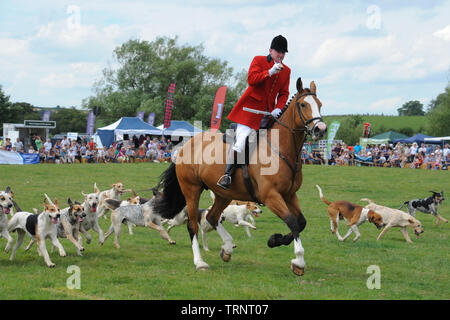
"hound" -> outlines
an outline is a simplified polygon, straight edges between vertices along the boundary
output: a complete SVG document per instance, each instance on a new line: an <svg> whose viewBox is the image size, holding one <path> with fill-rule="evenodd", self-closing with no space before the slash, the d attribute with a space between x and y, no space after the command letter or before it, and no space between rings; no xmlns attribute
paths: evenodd
<svg viewBox="0 0 450 320"><path fill-rule="evenodd" d="M13 199L14 195L9 186L4 191L0 191L0 236L4 237L7 241L7 244L5 248L5 252L8 253L12 245L13 239L10 235L8 231L8 214L12 213L12 209L15 203Z"/></svg>
<svg viewBox="0 0 450 320"><path fill-rule="evenodd" d="M50 198L44 193L44 211L38 215L28 212L21 211L16 213L11 219L8 224L8 228L9 232L13 232L17 230L18 234L17 241L12 251L10 259L12 262L17 250L23 242L25 234L27 234L33 239L37 241L38 247L38 253L43 256L48 267L54 267L55 265L50 259L49 255L46 248L45 240L47 237L51 239L52 244L58 248L60 256L65 257L66 255L65 250L57 238L57 225L60 215L59 204L57 198L52 202Z"/></svg>
<svg viewBox="0 0 450 320"><path fill-rule="evenodd" d="M83 191L81 192L85 199L85 200L82 204L86 216L80 224L80 232L78 240L81 247L82 245L82 240L81 233L86 237L86 241L88 244L91 242L92 238L88 232L91 228L99 234L99 241L102 245L104 241L104 234L98 223L97 208L98 208L100 191L94 183L94 193L86 194Z"/></svg>
<svg viewBox="0 0 450 320"><path fill-rule="evenodd" d="M80 224L86 216L83 206L78 202L76 200L74 205L69 197L68 200L69 207L60 210L60 217L59 221L57 225L57 236L60 238L66 238L73 243L76 249L79 256L82 256L81 251L86 250L78 243ZM24 250L29 250L29 248L36 242L32 239L28 245ZM54 246L52 244L51 254L54 250Z"/></svg>
<svg viewBox="0 0 450 320"><path fill-rule="evenodd" d="M357 241L360 237L360 233L358 227L365 222L368 221L374 224L379 229L384 226L384 221L381 215L368 208L364 208L361 206L344 200L332 202L325 199L323 195L322 190L317 184L316 186L319 191L320 197L323 202L328 205L328 212L330 219L331 232L336 234L339 241L345 241L353 231L356 235L353 241ZM350 228L345 236L341 237L338 230L339 219L343 219L346 221Z"/></svg>
<svg viewBox="0 0 450 320"><path fill-rule="evenodd" d="M252 237L250 233L249 228L256 229L255 222L252 216L258 217L258 215L262 213L262 211L255 202L245 201L241 201L233 200L224 210L222 214L224 220L229 222L233 224L237 227L242 225L245 229L248 237ZM215 200L214 192L210 191L210 195L213 201Z"/></svg>
<svg viewBox="0 0 450 320"><path fill-rule="evenodd" d="M119 179L118 182L114 184L110 185L113 187L110 189L106 190L99 193L99 203L97 213L98 218L102 217L109 209L105 204L105 200L108 199L120 200L120 196L125 192L131 190L124 190L123 184L122 184ZM97 188L96 183L95 183L93 188ZM106 219L106 215L104 218Z"/></svg>
<svg viewBox="0 0 450 320"><path fill-rule="evenodd" d="M371 199L364 198L360 201L366 201L370 203L364 207L376 212L382 216L386 226L378 236L377 241L392 227L400 227L400 230L408 243L412 243L412 242L407 232L406 228L411 227L416 235L416 238L418 238L420 234L424 232L421 224L418 220L406 213L400 210L387 207L375 204Z"/></svg>
<svg viewBox="0 0 450 320"><path fill-rule="evenodd" d="M141 199L139 195L138 197L134 191L135 190L131 190L133 197L128 198L128 199L123 201L106 198L105 197L105 205L108 209L113 210L114 210L118 207L132 205L136 205L143 204ZM133 224L134 223L128 222L127 223L130 235L133 235L133 230L132 232Z"/></svg>
<svg viewBox="0 0 450 320"><path fill-rule="evenodd" d="M153 208L152 208L155 197L143 204L139 205L118 206L111 214L111 225L108 231L105 235L105 240L113 231L115 234L115 239L114 244L119 250L120 246L118 241L121 230L121 226L123 222L130 222L137 226L145 226L154 229L160 232L160 236L171 244L176 244L175 240L172 240L166 231L161 225L161 220L160 216L153 213ZM106 200L110 205L114 205L114 201L108 199Z"/></svg>
<svg viewBox="0 0 450 320"><path fill-rule="evenodd" d="M443 190L439 193L432 191L430 191L433 195L425 199L415 199L408 201L404 202L399 209L403 209L403 206L407 205L408 213L414 218L416 210L428 214L433 214L437 219L436 224L438 225L442 219L443 223L448 223L448 220L447 220L438 214L438 207L445 199L443 195Z"/></svg>

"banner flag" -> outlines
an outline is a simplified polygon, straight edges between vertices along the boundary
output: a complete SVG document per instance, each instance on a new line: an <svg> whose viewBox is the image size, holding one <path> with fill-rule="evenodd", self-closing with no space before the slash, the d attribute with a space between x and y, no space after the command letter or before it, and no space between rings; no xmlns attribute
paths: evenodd
<svg viewBox="0 0 450 320"><path fill-rule="evenodd" d="M43 112L42 117L42 121L49 121L50 119L51 110L47 110Z"/></svg>
<svg viewBox="0 0 450 320"><path fill-rule="evenodd" d="M214 101L213 105L213 109L211 119L211 131L217 131L220 127L222 116L225 100L227 88L227 86L222 86L217 90Z"/></svg>
<svg viewBox="0 0 450 320"><path fill-rule="evenodd" d="M144 118L144 113L146 112L142 111L139 111L141 112L138 112L136 117L142 120L143 122Z"/></svg>
<svg viewBox="0 0 450 320"><path fill-rule="evenodd" d="M171 83L168 89L167 97L166 102L166 106L164 120L164 125L163 127L164 129L170 127L171 121L172 110L173 104L173 100L175 89L176 84L175 83Z"/></svg>
<svg viewBox="0 0 450 320"><path fill-rule="evenodd" d="M87 127L86 131L87 135L92 135L94 134L95 124L95 115L93 110L91 110L88 115L87 123Z"/></svg>
<svg viewBox="0 0 450 320"><path fill-rule="evenodd" d="M335 120L335 121L332 122L328 128L328 136L327 141L326 158L329 159L331 158L331 146L335 137L340 126L340 122Z"/></svg>
<svg viewBox="0 0 450 320"><path fill-rule="evenodd" d="M153 126L154 125L155 117L155 112L151 112L148 116L147 123Z"/></svg>

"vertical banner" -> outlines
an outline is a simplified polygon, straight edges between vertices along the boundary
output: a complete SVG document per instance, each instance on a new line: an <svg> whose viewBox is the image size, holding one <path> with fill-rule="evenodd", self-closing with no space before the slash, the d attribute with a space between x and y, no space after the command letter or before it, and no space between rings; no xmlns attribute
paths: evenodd
<svg viewBox="0 0 450 320"><path fill-rule="evenodd" d="M143 122L144 118L144 113L146 112L142 111L139 111L141 112L138 112L136 117L142 120Z"/></svg>
<svg viewBox="0 0 450 320"><path fill-rule="evenodd" d="M147 121L147 123L153 126L154 125L155 117L155 112L151 112L148 116Z"/></svg>
<svg viewBox="0 0 450 320"><path fill-rule="evenodd" d="M222 86L217 90L214 101L212 114L211 119L211 131L217 131L220 127L222 116L227 88L226 86Z"/></svg>
<svg viewBox="0 0 450 320"><path fill-rule="evenodd" d="M173 104L173 100L175 89L175 83L171 83L168 90L166 102L166 106L164 120L164 125L163 127L164 129L170 127L171 121L171 117Z"/></svg>
<svg viewBox="0 0 450 320"><path fill-rule="evenodd" d="M364 131L364 138L368 138L370 134L370 132L371 124L369 123L364 123L365 130Z"/></svg>
<svg viewBox="0 0 450 320"><path fill-rule="evenodd" d="M325 155L328 163L328 159L330 159L331 155L331 146L333 141L340 126L340 122L338 121L333 121L328 128L327 146Z"/></svg>
<svg viewBox="0 0 450 320"><path fill-rule="evenodd" d="M86 131L87 135L92 135L94 134L95 122L95 115L93 110L91 110L88 115L87 123L87 127Z"/></svg>
<svg viewBox="0 0 450 320"><path fill-rule="evenodd" d="M51 110L47 110L43 112L42 117L42 121L48 121L50 120L50 116Z"/></svg>

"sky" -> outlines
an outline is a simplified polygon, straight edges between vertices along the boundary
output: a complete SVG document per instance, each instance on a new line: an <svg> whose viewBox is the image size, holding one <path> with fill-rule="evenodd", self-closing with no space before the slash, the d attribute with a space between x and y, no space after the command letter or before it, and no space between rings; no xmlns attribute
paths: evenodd
<svg viewBox="0 0 450 320"><path fill-rule="evenodd" d="M112 53L115 48L130 39L153 41L159 36L178 37L178 45L202 45L206 56L227 61L235 73L248 68L255 55L268 55L271 39L280 34L288 39L288 48L284 63L291 68L290 95L296 94L295 82L300 76L306 88L313 80L317 87L317 95L323 104L321 115L358 114L374 114L397 115L397 108L409 100L420 100L425 106L445 89L450 80L450 0L406 1L282 1L244 0L126 1L48 1L0 0L0 85L13 102L27 102L40 107L73 106L80 108L83 99L93 95L93 84L102 78L102 70L115 64Z"/></svg>

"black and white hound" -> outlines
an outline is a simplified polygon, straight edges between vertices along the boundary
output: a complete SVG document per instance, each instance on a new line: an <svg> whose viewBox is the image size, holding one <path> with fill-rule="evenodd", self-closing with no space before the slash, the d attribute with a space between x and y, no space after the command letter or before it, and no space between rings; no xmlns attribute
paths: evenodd
<svg viewBox="0 0 450 320"><path fill-rule="evenodd" d="M416 199L405 201L399 209L400 209L407 205L408 212L411 216L415 217L416 210L425 213L429 214L433 214L437 219L436 224L439 224L441 220L445 223L449 222L438 214L438 207L442 202L445 198L444 199L443 191L439 192L430 191L433 195L427 198L423 199Z"/></svg>

